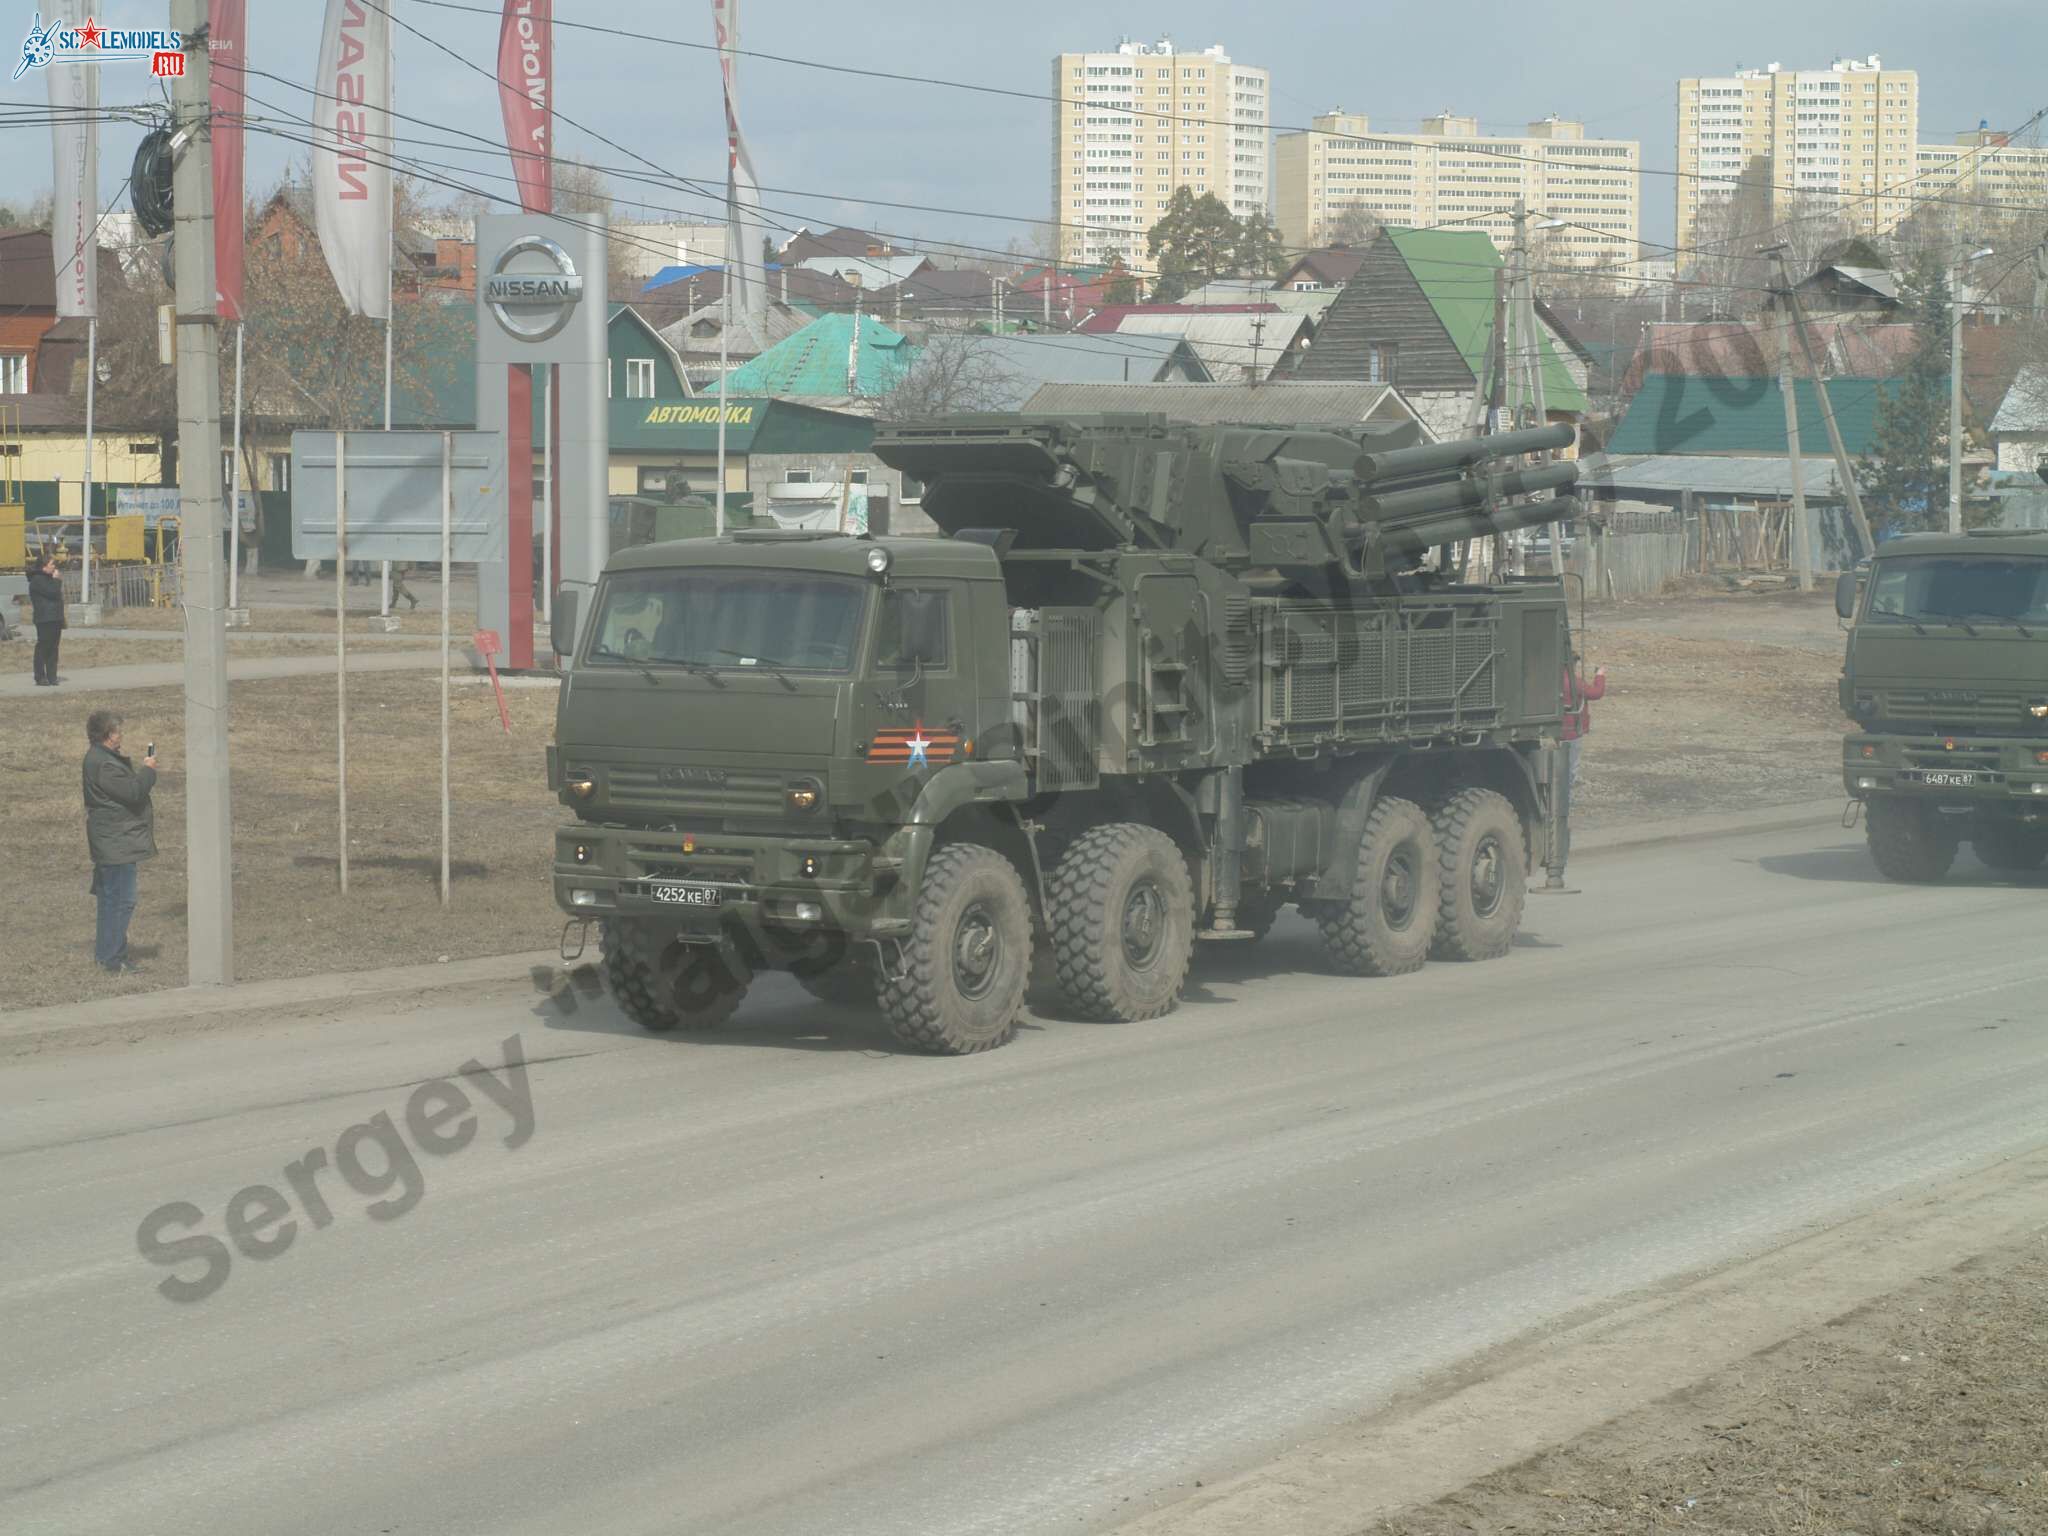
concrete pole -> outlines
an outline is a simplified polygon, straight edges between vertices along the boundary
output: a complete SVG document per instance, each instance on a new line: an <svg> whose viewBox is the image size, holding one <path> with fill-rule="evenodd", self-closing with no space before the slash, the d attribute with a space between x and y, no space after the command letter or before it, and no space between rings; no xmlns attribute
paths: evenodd
<svg viewBox="0 0 2048 1536"><path fill-rule="evenodd" d="M442 432L441 559L441 652L440 656L441 768L441 839L440 902L445 910L451 903L451 728L450 724L451 650L452 524L453 508L452 461L453 432Z"/></svg>
<svg viewBox="0 0 2048 1536"><path fill-rule="evenodd" d="M1812 560L1803 484L1803 467L1795 388L1790 365L1790 340L1787 330L1786 309L1780 305L1777 315L1779 379L1784 405L1791 477L1792 521L1791 540L1798 590L1806 592L1812 589Z"/></svg>
<svg viewBox="0 0 2048 1536"><path fill-rule="evenodd" d="M1950 295L1949 314L1951 333L1951 370L1949 398L1948 497L1947 529L1952 536L1962 533L1962 480L1961 471L1963 440L1961 371L1962 359L1961 307L1959 293L1963 264L1959 234L1949 276Z"/></svg>
<svg viewBox="0 0 2048 1536"><path fill-rule="evenodd" d="M1783 249L1773 251L1780 274L1780 285L1790 307L1792 326L1813 381L1846 504L1866 554L1875 550L1875 540L1865 515L1853 469L1845 449L1819 362L1814 352L1801 305L1791 280Z"/></svg>
<svg viewBox="0 0 2048 1536"><path fill-rule="evenodd" d="M173 246L177 330L177 383L182 534L185 695L188 977L192 985L227 985L233 982L232 822L222 560L217 296L216 292L207 0L172 0L171 23L190 43L185 74L175 80L174 113L178 132L191 135L174 169L175 232Z"/></svg>
<svg viewBox="0 0 2048 1536"><path fill-rule="evenodd" d="M346 609L346 586L348 558L347 531L347 496L345 474L345 432L337 430L335 437L336 521L336 550L337 762L337 817L339 889L346 895L348 888L347 756Z"/></svg>
<svg viewBox="0 0 2048 1536"><path fill-rule="evenodd" d="M229 528L229 554L227 574L227 605L231 613L239 608L239 570L241 557L239 508L242 489L242 419L243 397L244 325L239 319L236 326L235 391L230 504L227 513Z"/></svg>
<svg viewBox="0 0 2048 1536"><path fill-rule="evenodd" d="M721 538L726 530L725 500L727 465L727 415L729 358L728 337L731 314L730 295L734 265L729 253L722 279L718 394L718 414L714 504L714 533Z"/></svg>
<svg viewBox="0 0 2048 1536"><path fill-rule="evenodd" d="M552 617L554 521L556 513L553 494L554 468L554 429L553 396L555 369L553 365L542 365L544 382L543 389L542 586L542 624L550 624Z"/></svg>
<svg viewBox="0 0 2048 1536"><path fill-rule="evenodd" d="M86 377L85 430L85 451L83 483L81 555L81 605L92 602L92 517L95 395L97 360L96 354L97 316L88 318L88 352Z"/></svg>

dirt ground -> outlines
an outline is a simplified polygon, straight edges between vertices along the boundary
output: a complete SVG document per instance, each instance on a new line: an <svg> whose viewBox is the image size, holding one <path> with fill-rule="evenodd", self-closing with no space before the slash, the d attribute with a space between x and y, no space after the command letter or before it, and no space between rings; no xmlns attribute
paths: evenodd
<svg viewBox="0 0 2048 1536"><path fill-rule="evenodd" d="M2032 1536L2048 1531L2048 1386L2040 1348L2048 1333L2048 1232L2021 1245L1971 1260L1784 1343L1685 1391L1418 1509L1373 1525L1370 1536L1638 1536L1659 1531L1718 1536Z"/></svg>
<svg viewBox="0 0 2048 1536"><path fill-rule="evenodd" d="M544 749L553 736L554 689L508 689L513 732L503 734L490 688L464 685L453 690L453 905L445 913L438 904L439 833L438 684L434 673L357 674L350 679L349 763L351 890L337 890L335 717L332 679L242 681L231 686L237 975L252 980L547 948L561 931L548 879L553 827L562 812L545 788ZM176 688L94 693L81 687L70 709L0 704L0 843L8 849L14 893L0 950L0 996L12 1010L183 984L186 972L183 698ZM155 797L158 858L143 865L130 946L144 973L111 977L90 964L94 919L77 779L86 712L103 705L121 711L130 752L156 741L164 770Z"/></svg>
<svg viewBox="0 0 2048 1536"><path fill-rule="evenodd" d="M180 662L183 654L182 639L175 631L148 637L100 637L88 629L67 630L60 647L59 670L62 679L89 668ZM228 654L231 659L245 659L333 654L334 643L331 633L323 640L321 636L228 635ZM0 647L0 668L29 671L31 641ZM409 637L414 648L438 643L438 630L430 637L416 634ZM467 647L468 631L459 632L459 644Z"/></svg>
<svg viewBox="0 0 2048 1536"><path fill-rule="evenodd" d="M1590 667L1604 664L1609 674L1607 696L1592 707L1593 726L1574 803L1575 825L1585 828L1649 818L1732 811L1827 798L1840 793L1840 740L1847 726L1836 698L1844 645L1828 592L1808 594L1730 594L1591 606L1580 643Z"/></svg>

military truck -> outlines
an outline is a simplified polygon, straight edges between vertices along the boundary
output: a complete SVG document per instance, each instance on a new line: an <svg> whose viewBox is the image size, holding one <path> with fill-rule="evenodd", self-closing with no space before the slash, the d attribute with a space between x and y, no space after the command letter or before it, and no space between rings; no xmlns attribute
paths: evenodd
<svg viewBox="0 0 2048 1536"><path fill-rule="evenodd" d="M1856 726L1844 739L1844 787L1864 807L1869 847L1879 871L1894 881L1931 882L1946 876L1964 839L1983 862L1998 871L2032 871L2048 860L2048 530L1981 529L1959 535L1910 534L1881 543L1861 580L1853 570L1838 577L1836 610L1850 625L1840 689L1841 706Z"/></svg>
<svg viewBox="0 0 2048 1536"><path fill-rule="evenodd" d="M1453 552L1489 534L1570 515L1575 464L1529 460L1571 440L1564 426L1431 445L1415 429L1189 426L1146 415L1046 418L955 417L880 430L874 453L925 484L923 507L946 536L898 539L758 530L628 550L612 559L579 626L575 599L555 609L565 672L549 773L577 820L560 830L552 879L564 912L599 923L603 970L623 1011L653 1031L723 1020L759 969L787 969L820 998L880 1004L901 1041L939 1053L977 1052L1010 1039L1040 949L1067 1011L1106 1021L1143 1020L1174 1008L1197 943L1256 941L1289 903L1316 921L1337 971L1391 977L1437 957L1482 961L1506 954L1520 923L1531 858L1560 867L1553 806L1568 610L1557 580L1466 581Z"/></svg>

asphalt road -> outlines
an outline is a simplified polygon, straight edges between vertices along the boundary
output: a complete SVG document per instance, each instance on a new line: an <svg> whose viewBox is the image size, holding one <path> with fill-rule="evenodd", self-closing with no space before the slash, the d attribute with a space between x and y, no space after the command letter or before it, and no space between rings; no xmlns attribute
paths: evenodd
<svg viewBox="0 0 2048 1536"><path fill-rule="evenodd" d="M1374 984L1321 976L1312 932L1290 919L1262 946L1209 957L1180 1013L1136 1027L1040 1022L1004 1051L961 1061L893 1055L879 1029L767 984L728 1034L659 1040L633 1034L602 1000L497 1002L325 1019L14 1061L1 1076L0 1530L35 1532L923 1533L1096 1530L1376 1407L1421 1374L1604 1298L1770 1246L2048 1139L2043 878L1996 884L1968 859L1942 889L1877 884L1854 835L1827 829L1615 853L1578 866L1585 894L1532 902L1526 943L1506 960ZM283 1251L231 1260L212 1295L174 1303L157 1284L209 1274L207 1259L157 1266L138 1255L137 1224L170 1201L199 1208L163 1235L224 1240L231 1196L251 1185L241 1237ZM476 1131L460 1150L426 1156L426 1137L460 1138L459 1104L429 1084L473 1059L499 1075L461 1077ZM513 1035L527 1066L502 1068Z"/></svg>

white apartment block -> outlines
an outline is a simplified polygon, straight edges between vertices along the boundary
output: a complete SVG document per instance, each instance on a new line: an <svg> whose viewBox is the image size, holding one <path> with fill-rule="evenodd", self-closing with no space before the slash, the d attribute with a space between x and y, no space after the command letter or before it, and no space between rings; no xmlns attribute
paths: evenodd
<svg viewBox="0 0 2048 1536"><path fill-rule="evenodd" d="M1837 60L1824 70L1786 70L1776 63L1722 77L1693 77L1678 82L1677 116L1676 241L1681 249L1696 245L1702 209L1737 194L1737 181L1747 178L1764 189L1770 219L1777 220L1825 208L1837 209L1853 229L1871 231L1889 227L1908 211L1918 159L1918 85L1915 71L1886 69L1874 53L1864 60Z"/></svg>
<svg viewBox="0 0 2048 1536"><path fill-rule="evenodd" d="M1920 144L1917 155L1917 179L1912 190L1916 198L1954 201L1963 227L1982 226L1997 208L2037 212L2048 207L2048 148L2013 144L2008 134L1980 125L1979 129L1958 135L1953 145Z"/></svg>
<svg viewBox="0 0 2048 1536"><path fill-rule="evenodd" d="M1117 255L1135 269L1146 262L1146 236L1180 186L1214 194L1242 218L1269 212L1270 78L1268 71L1234 62L1221 45L1186 53L1165 39L1153 44L1124 42L1112 53L1062 53L1053 62L1052 218L1061 231L1063 259L1076 262L1104 262Z"/></svg>
<svg viewBox="0 0 2048 1536"><path fill-rule="evenodd" d="M1326 244L1337 219L1350 208L1364 209L1384 224L1411 227L1450 224L1486 231L1504 253L1513 242L1512 211L1518 197L1533 217L1564 221L1564 227L1542 231L1542 260L1546 265L1621 268L1637 259L1640 228L1640 143L1587 137L1582 123L1553 116L1529 125L1524 135L1482 135L1477 119L1446 113L1424 120L1418 133L1372 133L1367 116L1337 111L1314 117L1309 131L1282 135L1277 142L1277 220L1284 242L1297 249Z"/></svg>

